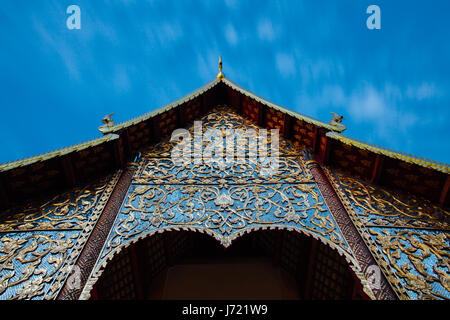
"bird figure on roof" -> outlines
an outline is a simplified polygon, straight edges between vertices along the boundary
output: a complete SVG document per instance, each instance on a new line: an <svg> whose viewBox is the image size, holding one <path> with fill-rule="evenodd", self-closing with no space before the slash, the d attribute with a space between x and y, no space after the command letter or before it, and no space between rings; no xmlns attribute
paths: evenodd
<svg viewBox="0 0 450 320"><path fill-rule="evenodd" d="M106 126L111 127L109 126L114 126L114 122L112 118L110 117L115 113L110 113L112 114L109 114L104 117L103 116L102 123L106 124Z"/></svg>
<svg viewBox="0 0 450 320"><path fill-rule="evenodd" d="M104 133L105 135L108 131L109 133L109 128L114 127L114 122L112 118L112 115L115 113L110 113L102 118L102 121L103 125L102 125L98 128L100 132Z"/></svg>
<svg viewBox="0 0 450 320"><path fill-rule="evenodd" d="M337 127L341 132L345 130L346 128L346 126L345 125L341 123L344 117L337 114L333 112L329 112L334 115L330 121L330 125Z"/></svg>

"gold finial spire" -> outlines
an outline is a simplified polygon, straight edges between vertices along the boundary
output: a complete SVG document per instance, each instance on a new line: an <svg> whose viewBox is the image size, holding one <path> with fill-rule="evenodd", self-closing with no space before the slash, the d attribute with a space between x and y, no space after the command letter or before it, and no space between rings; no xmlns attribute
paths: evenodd
<svg viewBox="0 0 450 320"><path fill-rule="evenodd" d="M219 60L219 72L217 76L218 79L222 79L226 77L225 76L222 71L222 58L220 55Z"/></svg>

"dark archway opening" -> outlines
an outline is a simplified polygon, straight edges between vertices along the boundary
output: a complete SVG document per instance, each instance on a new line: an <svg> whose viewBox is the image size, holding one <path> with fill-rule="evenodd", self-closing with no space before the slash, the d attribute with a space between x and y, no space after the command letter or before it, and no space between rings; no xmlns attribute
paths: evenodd
<svg viewBox="0 0 450 320"><path fill-rule="evenodd" d="M237 299L304 299L308 300L369 299L362 289L360 282L342 256L328 246L319 241L293 231L276 230L252 232L235 240L229 248L224 248L218 241L207 235L195 232L167 232L151 236L125 248L110 261L91 292L91 299Z"/></svg>

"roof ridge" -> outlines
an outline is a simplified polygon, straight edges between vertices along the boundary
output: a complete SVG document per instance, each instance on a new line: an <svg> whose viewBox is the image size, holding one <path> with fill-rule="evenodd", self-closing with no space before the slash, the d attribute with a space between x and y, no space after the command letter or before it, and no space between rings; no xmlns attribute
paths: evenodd
<svg viewBox="0 0 450 320"><path fill-rule="evenodd" d="M299 113L288 109L284 107L274 103L246 89L232 81L226 78L222 80L222 81L229 86L234 89L260 102L292 116L297 119L302 120L308 123L314 124L332 131L342 132L345 129L337 128L337 127L319 120L313 118Z"/></svg>
<svg viewBox="0 0 450 320"><path fill-rule="evenodd" d="M152 111L146 113L142 115L119 123L113 126L105 127L100 127L99 129L103 134L114 132L128 126L148 119L158 114L162 113L175 107L196 97L212 88L216 85L222 80L218 79L214 79L201 87L186 95L180 98L175 101L165 105Z"/></svg>

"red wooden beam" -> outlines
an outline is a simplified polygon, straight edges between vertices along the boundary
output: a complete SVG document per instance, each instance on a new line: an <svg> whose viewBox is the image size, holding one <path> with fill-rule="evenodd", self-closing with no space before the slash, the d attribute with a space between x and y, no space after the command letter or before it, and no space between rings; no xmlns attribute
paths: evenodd
<svg viewBox="0 0 450 320"><path fill-rule="evenodd" d="M294 123L292 116L288 115L290 114L285 113L284 116L284 120L283 131L284 129L283 135L285 139L291 139L293 134L293 121Z"/></svg>
<svg viewBox="0 0 450 320"><path fill-rule="evenodd" d="M116 218L123 200L125 197L132 180L135 170L131 168L127 168L121 175L108 199L104 208L98 220L79 256L75 265L79 267L81 271L81 288L84 287L99 256L112 226ZM81 289L69 288L67 281L58 293L57 300L78 300L81 293Z"/></svg>
<svg viewBox="0 0 450 320"><path fill-rule="evenodd" d="M9 206L9 200L7 194L6 189L4 185L1 176L0 179L0 208L5 208Z"/></svg>
<svg viewBox="0 0 450 320"><path fill-rule="evenodd" d="M66 184L71 188L77 185L77 178L75 174L73 165L72 160L70 155L66 155L61 158L61 162L65 177L66 177Z"/></svg>
<svg viewBox="0 0 450 320"><path fill-rule="evenodd" d="M374 166L372 172L370 183L377 183L380 177L384 160L384 158L379 154L377 154Z"/></svg>
<svg viewBox="0 0 450 320"><path fill-rule="evenodd" d="M178 128L183 128L186 124L186 110L187 103L185 103L183 104L178 106L177 109L177 122Z"/></svg>
<svg viewBox="0 0 450 320"><path fill-rule="evenodd" d="M123 136L123 140L124 146L123 146L125 154L125 158L131 157L132 151L129 139L129 131L127 126L120 134L122 138Z"/></svg>
<svg viewBox="0 0 450 320"><path fill-rule="evenodd" d="M352 251L358 253L356 257L363 271L367 269L371 265L377 265L377 264L370 250L365 243L360 233L356 228L333 186L326 174L319 164L314 165L314 162L310 161L307 166L310 170L319 189L333 217L350 247ZM376 299L391 300L396 300L397 296L387 279L382 275L380 280L382 289L373 291Z"/></svg>
<svg viewBox="0 0 450 320"><path fill-rule="evenodd" d="M205 94L200 97L200 112L201 116L205 115L207 111L206 105L204 99L205 101Z"/></svg>
<svg viewBox="0 0 450 320"><path fill-rule="evenodd" d="M258 124L260 127L264 127L265 123L266 112L266 108L260 103L258 103Z"/></svg>
<svg viewBox="0 0 450 320"><path fill-rule="evenodd" d="M114 155L116 163L116 164L119 168L123 168L125 165L124 147L123 145L124 143L123 138L121 135L120 138L115 141L114 144Z"/></svg>
<svg viewBox="0 0 450 320"><path fill-rule="evenodd" d="M322 162L326 165L329 164L330 156L333 143L334 142L326 137L325 136L326 141L326 145L324 157L324 162Z"/></svg>
<svg viewBox="0 0 450 320"><path fill-rule="evenodd" d="M313 140L312 153L315 154L317 153L318 145L318 136L319 130L317 126L314 126L314 135Z"/></svg>
<svg viewBox="0 0 450 320"><path fill-rule="evenodd" d="M242 104L242 94L240 93L235 93L237 94L239 98L238 112L241 116L242 114L243 107Z"/></svg>
<svg viewBox="0 0 450 320"><path fill-rule="evenodd" d="M212 90L205 92L202 96L203 106L204 112L205 114L209 112L211 108L215 107L214 102L211 98L211 92L214 93L216 92L216 88L213 88Z"/></svg>
<svg viewBox="0 0 450 320"><path fill-rule="evenodd" d="M153 117L148 120L149 121L149 125L151 129L152 134L152 138L151 141L156 142L160 142L160 131L159 124L155 121L155 117Z"/></svg>
<svg viewBox="0 0 450 320"><path fill-rule="evenodd" d="M447 178L443 188L440 196L440 200L439 202L442 207L444 206L447 196L448 192L450 188L450 175L447 175Z"/></svg>
<svg viewBox="0 0 450 320"><path fill-rule="evenodd" d="M316 152L317 156L317 160L320 164L324 165L328 164L331 151L331 145L332 141L331 140L327 138L326 133L325 131L320 130L317 135L317 140L316 144L318 144L318 149Z"/></svg>

